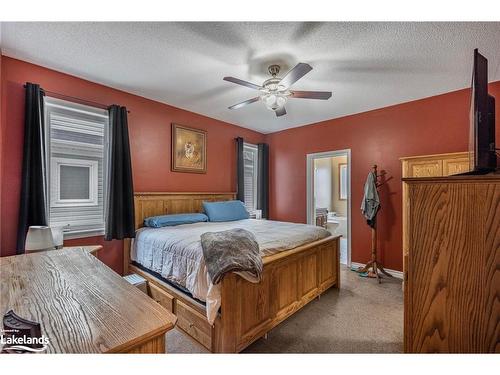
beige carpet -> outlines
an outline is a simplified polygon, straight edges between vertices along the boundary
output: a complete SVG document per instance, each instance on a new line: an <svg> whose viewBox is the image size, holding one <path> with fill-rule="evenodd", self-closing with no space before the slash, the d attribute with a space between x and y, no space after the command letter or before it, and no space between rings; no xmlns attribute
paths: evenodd
<svg viewBox="0 0 500 375"><path fill-rule="evenodd" d="M311 302L291 317L270 331L267 339L261 338L246 349L244 353L401 353L403 348L403 298L400 280L384 278L380 286L374 279L360 278L357 274L342 266L341 282L342 286L340 290L330 289L318 299ZM176 328L167 334L167 353L206 353L206 349Z"/></svg>

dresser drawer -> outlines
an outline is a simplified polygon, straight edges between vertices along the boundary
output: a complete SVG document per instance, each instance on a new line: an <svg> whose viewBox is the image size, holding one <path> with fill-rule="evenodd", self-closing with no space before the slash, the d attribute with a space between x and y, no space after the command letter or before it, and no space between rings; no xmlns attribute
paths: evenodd
<svg viewBox="0 0 500 375"><path fill-rule="evenodd" d="M153 299L168 310L168 311L173 312L173 308L174 298L164 290L149 282L148 285L149 294L151 297Z"/></svg>
<svg viewBox="0 0 500 375"><path fill-rule="evenodd" d="M212 328L209 324L205 316L199 313L189 306L176 299L176 306L177 326L193 337L200 343L208 349L211 350L212 344Z"/></svg>
<svg viewBox="0 0 500 375"><path fill-rule="evenodd" d="M461 158L452 158L443 160L443 175L446 176L462 173L470 171L470 162L468 157L463 157Z"/></svg>
<svg viewBox="0 0 500 375"><path fill-rule="evenodd" d="M408 162L408 166L407 177L424 177L443 176L443 160L412 160Z"/></svg>

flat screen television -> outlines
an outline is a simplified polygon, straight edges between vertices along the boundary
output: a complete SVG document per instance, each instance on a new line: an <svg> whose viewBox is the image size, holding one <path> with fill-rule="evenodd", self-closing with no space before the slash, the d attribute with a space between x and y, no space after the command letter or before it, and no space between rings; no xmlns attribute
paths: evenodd
<svg viewBox="0 0 500 375"><path fill-rule="evenodd" d="M488 60L483 56L475 48L474 53L474 60L472 80L470 111L470 134L469 141L470 171L465 174L486 174L496 170L497 166L497 160L495 142L495 98L488 94Z"/></svg>

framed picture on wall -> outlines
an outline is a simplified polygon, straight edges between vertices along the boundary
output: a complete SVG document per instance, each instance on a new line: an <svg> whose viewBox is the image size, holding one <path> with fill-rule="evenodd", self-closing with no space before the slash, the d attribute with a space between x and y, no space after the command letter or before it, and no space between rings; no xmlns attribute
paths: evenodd
<svg viewBox="0 0 500 375"><path fill-rule="evenodd" d="M172 123L172 163L171 170L177 172L200 173L206 173L207 169L207 146L206 142L207 136L207 132L203 130L191 128L178 124Z"/></svg>
<svg viewBox="0 0 500 375"><path fill-rule="evenodd" d="M343 163L338 165L338 169L339 167L339 200L347 200L347 164Z"/></svg>

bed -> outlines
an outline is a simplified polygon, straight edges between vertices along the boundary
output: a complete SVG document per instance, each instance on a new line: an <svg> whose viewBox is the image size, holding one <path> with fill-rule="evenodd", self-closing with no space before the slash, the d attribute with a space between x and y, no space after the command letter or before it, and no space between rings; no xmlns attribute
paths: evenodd
<svg viewBox="0 0 500 375"><path fill-rule="evenodd" d="M177 326L212 352L236 353L242 350L330 287L339 287L339 250L338 237L331 236L322 229L296 224L248 219L235 222L189 224L163 229L141 228L144 218L156 215L189 212L202 212L202 201L219 201L235 199L235 193L135 193L135 203L137 238L133 243L127 242L124 260L124 273L137 273L148 280L148 294L178 317ZM200 249L199 236L204 232L230 229L235 227L243 227L256 235L263 258L264 268L261 282L256 284L234 273L227 274L219 285L212 286L206 274ZM178 261L183 265L189 272L177 272L170 265Z"/></svg>

